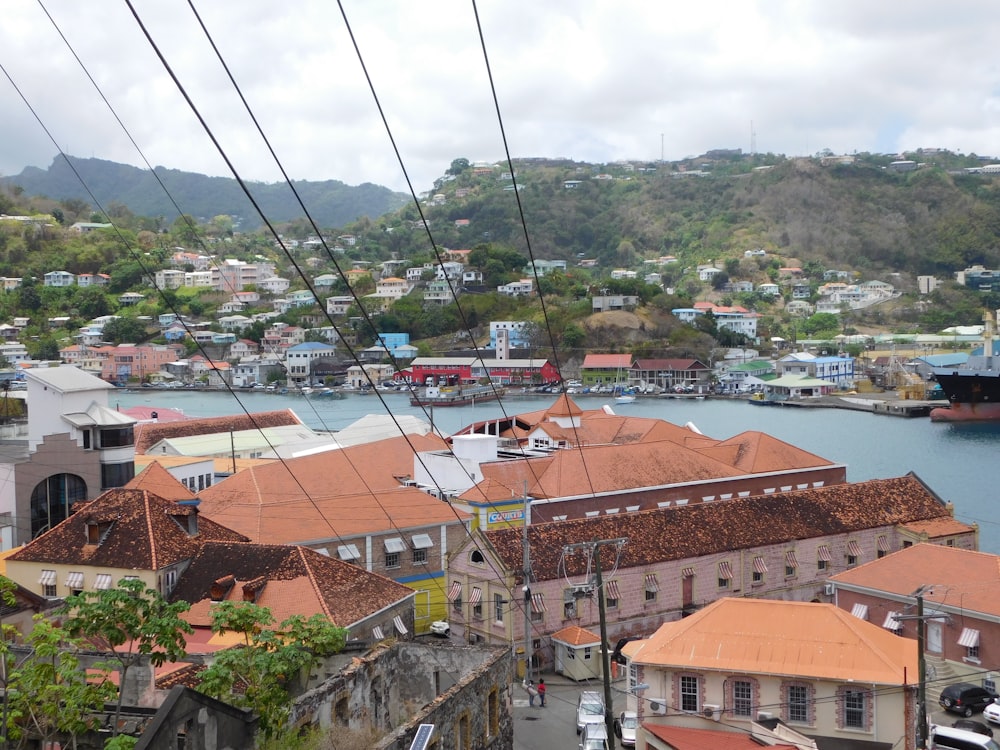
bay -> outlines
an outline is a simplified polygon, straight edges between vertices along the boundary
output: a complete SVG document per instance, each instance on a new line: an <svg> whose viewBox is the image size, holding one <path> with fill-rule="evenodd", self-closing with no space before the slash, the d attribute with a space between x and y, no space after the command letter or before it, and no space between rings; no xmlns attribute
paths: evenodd
<svg viewBox="0 0 1000 750"><path fill-rule="evenodd" d="M925 418L908 419L836 409L764 408L749 406L745 401L721 399L693 400L642 398L631 404L616 405L605 396L572 396L585 410L609 404L616 413L663 419L678 425L692 423L707 436L721 440L751 429L764 432L836 463L847 464L849 481L896 477L913 472L946 502L953 502L957 519L980 526L980 550L1000 554L1000 521L993 514L998 482L997 459L1000 446L1000 424L961 424L933 423ZM290 408L313 429L336 431L369 414L415 415L432 422L447 435L472 422L547 408L556 396L521 396L461 407L436 408L432 414L410 404L406 393L348 394L344 400L260 393L215 393L151 389L111 394L111 406L141 406L177 409L192 417L207 417Z"/></svg>

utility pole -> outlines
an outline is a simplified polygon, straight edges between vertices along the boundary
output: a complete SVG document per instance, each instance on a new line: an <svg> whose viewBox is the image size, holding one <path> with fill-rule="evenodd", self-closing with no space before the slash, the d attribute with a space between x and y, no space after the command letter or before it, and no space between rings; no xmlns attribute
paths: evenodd
<svg viewBox="0 0 1000 750"><path fill-rule="evenodd" d="M524 481L524 509L522 545L523 561L524 623L525 680L532 680L532 637L530 617L531 613L532 597L530 585L530 550L528 532L530 517L530 499L528 493L527 481Z"/></svg>
<svg viewBox="0 0 1000 750"><path fill-rule="evenodd" d="M917 590L916 595L917 608L916 612L918 636L918 677L919 681L918 688L918 728L917 747L921 749L926 748L928 732L926 704L926 679L925 640L924 603L923 594L926 587L922 587Z"/></svg>
<svg viewBox="0 0 1000 750"><path fill-rule="evenodd" d="M607 732L609 750L615 750L614 721L612 707L612 691L610 669L610 655L608 645L605 601L600 554L601 546L612 545L619 547L628 542L627 538L614 538L574 544L564 546L564 553L580 550L589 550L593 558L595 567L595 582L597 590L599 615L605 710L605 721Z"/></svg>

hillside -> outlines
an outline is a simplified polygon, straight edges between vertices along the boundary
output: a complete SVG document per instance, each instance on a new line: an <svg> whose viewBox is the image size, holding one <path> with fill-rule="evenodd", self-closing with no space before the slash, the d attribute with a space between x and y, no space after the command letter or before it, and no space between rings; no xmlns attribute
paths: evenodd
<svg viewBox="0 0 1000 750"><path fill-rule="evenodd" d="M69 157L73 165L102 205L122 204L137 216L164 216L169 224L179 215L154 176L147 170L104 160ZM218 214L241 218L240 226L245 230L259 227L262 222L236 181L230 178L213 177L156 166L156 174L185 213L206 220ZM296 189L320 226L340 226L364 217L376 217L399 208L406 197L370 183L352 187L333 179L320 182L295 182ZM0 185L18 185L29 195L46 196L55 200L80 199L91 205L92 200L67 162L60 156L45 170L29 167L17 175L0 179ZM282 183L253 182L249 186L265 214L273 223L298 219L303 213L290 189Z"/></svg>

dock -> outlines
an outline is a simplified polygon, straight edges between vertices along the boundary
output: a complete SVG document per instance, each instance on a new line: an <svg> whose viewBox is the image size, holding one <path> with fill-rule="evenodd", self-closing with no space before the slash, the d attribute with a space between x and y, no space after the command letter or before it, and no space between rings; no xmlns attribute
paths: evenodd
<svg viewBox="0 0 1000 750"><path fill-rule="evenodd" d="M928 417L933 408L944 405L945 402L909 399L898 399L895 393L888 392L883 394L867 394L863 396L843 396L829 395L806 399L790 400L776 402L782 406L797 408L831 408L865 412L883 415L908 418Z"/></svg>

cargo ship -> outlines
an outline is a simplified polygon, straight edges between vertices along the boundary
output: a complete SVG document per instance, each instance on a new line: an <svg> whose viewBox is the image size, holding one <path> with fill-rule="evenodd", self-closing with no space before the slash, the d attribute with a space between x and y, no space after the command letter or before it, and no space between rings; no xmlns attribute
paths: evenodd
<svg viewBox="0 0 1000 750"><path fill-rule="evenodd" d="M949 407L933 409L930 414L931 421L945 422L982 421L1000 421L1000 370L996 369L1000 362L1000 356L995 355L994 344L996 332L996 315L988 310L984 315L984 345L982 355L971 355L963 367L939 367L932 370L949 403Z"/></svg>

